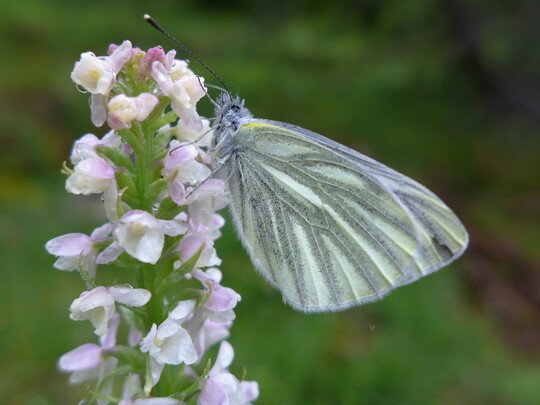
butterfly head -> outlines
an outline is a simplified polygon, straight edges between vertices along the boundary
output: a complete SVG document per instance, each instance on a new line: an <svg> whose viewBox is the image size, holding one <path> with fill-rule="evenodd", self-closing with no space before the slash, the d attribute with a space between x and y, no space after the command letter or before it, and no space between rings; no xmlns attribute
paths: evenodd
<svg viewBox="0 0 540 405"><path fill-rule="evenodd" d="M251 118L252 116L248 109L244 107L244 100L242 100L238 97L232 97L229 93L223 92L216 101L214 126L215 126L214 144L218 144L224 138L235 134L244 120Z"/></svg>

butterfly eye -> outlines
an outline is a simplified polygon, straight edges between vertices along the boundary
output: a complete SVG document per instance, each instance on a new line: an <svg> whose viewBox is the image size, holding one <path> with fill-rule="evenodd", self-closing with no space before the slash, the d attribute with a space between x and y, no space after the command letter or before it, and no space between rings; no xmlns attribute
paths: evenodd
<svg viewBox="0 0 540 405"><path fill-rule="evenodd" d="M240 109L241 108L237 105L233 105L231 108L234 112L238 112Z"/></svg>

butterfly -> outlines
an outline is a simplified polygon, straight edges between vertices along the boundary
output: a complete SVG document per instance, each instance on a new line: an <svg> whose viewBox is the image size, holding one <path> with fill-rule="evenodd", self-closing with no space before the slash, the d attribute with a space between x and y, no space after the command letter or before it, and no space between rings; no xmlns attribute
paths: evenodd
<svg viewBox="0 0 540 405"><path fill-rule="evenodd" d="M458 218L436 195L415 181L360 153L311 131L287 123L253 118L240 99L223 92L216 103L214 124L215 130L210 152L215 158L219 170L227 181L231 200L230 211L236 231L257 270L268 282L281 291L284 301L297 310L308 312L336 311L377 300L398 287L408 284L449 264L463 253L468 243L468 234Z"/></svg>
<svg viewBox="0 0 540 405"><path fill-rule="evenodd" d="M468 245L468 234L461 222L445 203L425 187L402 174L358 152L311 131L287 123L254 118L238 97L232 97L222 80L189 49L165 31L150 16L144 15L147 22L174 41L206 68L225 88L215 104L214 133L209 152L214 159L214 173L227 181L231 202L229 206L235 229L255 268L268 282L281 291L284 301L296 309L305 312L321 312L336 311L378 300L396 288L408 284L449 264L460 256Z"/></svg>

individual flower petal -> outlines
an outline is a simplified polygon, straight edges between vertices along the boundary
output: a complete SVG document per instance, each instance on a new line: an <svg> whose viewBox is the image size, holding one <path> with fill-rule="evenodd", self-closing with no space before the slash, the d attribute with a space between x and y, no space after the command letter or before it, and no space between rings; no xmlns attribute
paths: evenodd
<svg viewBox="0 0 540 405"><path fill-rule="evenodd" d="M168 96L171 92L173 84L172 80L164 65L160 61L156 61L152 63L152 69L151 74L154 79L157 83L161 90L164 95Z"/></svg>
<svg viewBox="0 0 540 405"><path fill-rule="evenodd" d="M191 71L188 67L188 63L184 60L174 60L171 68L169 73L172 80L175 81L180 79L185 76L190 76L194 75L193 71Z"/></svg>
<svg viewBox="0 0 540 405"><path fill-rule="evenodd" d="M92 233L90 237L93 242L106 240L110 235L113 229L113 224L111 223L107 223L95 229Z"/></svg>
<svg viewBox="0 0 540 405"><path fill-rule="evenodd" d="M173 180L169 182L168 187L168 192L171 198L176 204L181 205L185 202L184 199L185 201L186 192L184 184L179 180L179 179L175 178Z"/></svg>
<svg viewBox="0 0 540 405"><path fill-rule="evenodd" d="M164 168L170 171L174 170L186 163L196 158L198 154L197 148L193 145L182 143L175 140L170 142L169 152L164 160Z"/></svg>
<svg viewBox="0 0 540 405"><path fill-rule="evenodd" d="M125 40L121 45L114 49L114 50L110 55L110 64L113 70L116 74L119 73L122 68L130 59L132 55L132 45L129 40Z"/></svg>
<svg viewBox="0 0 540 405"><path fill-rule="evenodd" d="M178 236L184 234L187 230L187 225L184 223L178 220L174 219L175 220L159 220L160 223L163 231L166 235L171 236Z"/></svg>
<svg viewBox="0 0 540 405"><path fill-rule="evenodd" d="M97 155L94 149L95 146L99 145L100 141L94 134L86 134L77 140L74 144L71 152L70 159L71 163L75 165L82 161L90 158L97 157Z"/></svg>
<svg viewBox="0 0 540 405"><path fill-rule="evenodd" d="M165 366L165 363L158 361L155 357L151 356L150 357L149 362L150 374L152 382L151 386L155 386L158 383L163 370ZM141 351L145 352L142 348L142 344L144 343L144 339L141 343ZM146 388L146 383L145 385L145 390Z"/></svg>
<svg viewBox="0 0 540 405"><path fill-rule="evenodd" d="M58 365L61 371L68 372L93 368L99 365L102 360L102 347L95 344L84 344L65 354L59 359Z"/></svg>
<svg viewBox="0 0 540 405"><path fill-rule="evenodd" d="M204 78L193 75L187 75L180 78L177 82L183 86L189 97L189 105L184 105L185 108L195 107L196 103L206 94L207 90L204 86Z"/></svg>
<svg viewBox="0 0 540 405"><path fill-rule="evenodd" d="M105 160L98 157L82 160L74 168L74 172L70 175L66 181L66 190L71 193L76 194L82 194L86 195L96 193L100 193L104 192L114 178L115 172L113 167Z"/></svg>
<svg viewBox="0 0 540 405"><path fill-rule="evenodd" d="M129 330L128 337L128 342L129 346L134 347L140 344L141 341L143 337L143 335L141 331L132 326L131 326Z"/></svg>
<svg viewBox="0 0 540 405"><path fill-rule="evenodd" d="M173 109L184 123L190 128L195 131L202 131L203 127L202 120L194 106L187 108L180 107L174 103L170 103Z"/></svg>
<svg viewBox="0 0 540 405"><path fill-rule="evenodd" d="M153 95L149 93L142 93L135 97L135 101L137 108L137 115L135 119L139 121L142 121L148 117L158 103L159 102L158 98Z"/></svg>
<svg viewBox="0 0 540 405"><path fill-rule="evenodd" d="M117 149L121 149L125 144L123 142L121 137L113 130L111 130L105 134L100 140L100 144L104 145L105 146Z"/></svg>
<svg viewBox="0 0 540 405"><path fill-rule="evenodd" d="M117 259L120 255L120 254L124 252L124 248L121 247L118 242L115 241L102 251L96 258L96 264L106 264L111 262Z"/></svg>
<svg viewBox="0 0 540 405"><path fill-rule="evenodd" d="M247 403L253 402L254 401L258 398L259 394L259 386L257 382L253 381L241 381L240 384L240 394L246 402Z"/></svg>
<svg viewBox="0 0 540 405"><path fill-rule="evenodd" d="M207 119L202 119L202 128L199 130L195 130L186 124L182 119L175 128L177 137L180 141L189 142L197 142L198 147L206 147L210 146L213 136L213 132L210 127L210 121Z"/></svg>
<svg viewBox="0 0 540 405"><path fill-rule="evenodd" d="M145 305L149 301L151 297L151 293L147 290L138 288L134 288L128 285L120 285L118 286L113 286L109 288L109 291L117 302L129 306L139 307Z"/></svg>
<svg viewBox="0 0 540 405"><path fill-rule="evenodd" d="M74 257L84 255L89 253L91 249L91 238L85 234L79 233L71 233L57 237L47 242L46 248L49 253L58 256L69 256Z"/></svg>
<svg viewBox="0 0 540 405"><path fill-rule="evenodd" d="M142 393L141 380L139 375L135 373L131 373L125 378L124 383L122 389L122 396L123 400L118 404L130 405L134 403L130 398L139 394Z"/></svg>
<svg viewBox="0 0 540 405"><path fill-rule="evenodd" d="M221 264L221 260L217 257L216 252L213 246L213 241L198 235L188 235L183 237L179 245L179 251L182 264L190 259L197 252L201 249L199 257L196 263L196 267L216 266Z"/></svg>
<svg viewBox="0 0 540 405"><path fill-rule="evenodd" d="M106 97L101 94L92 94L90 100L91 122L97 127L101 127L105 123L107 119L106 104Z"/></svg>
<svg viewBox="0 0 540 405"><path fill-rule="evenodd" d="M196 302L195 300L184 300L178 302L175 306L170 312L168 318L181 323L188 319L192 315L195 308Z"/></svg>
<svg viewBox="0 0 540 405"><path fill-rule="evenodd" d="M119 221L114 231L114 235L120 246L124 248L128 254L143 262L154 264L159 260L163 248L164 240L164 234L160 222L150 214L144 211L138 210L132 210L122 216Z"/></svg>
<svg viewBox="0 0 540 405"><path fill-rule="evenodd" d="M120 317L116 312L109 321L107 334L100 338L100 344L104 351L111 349L116 346L116 337L118 329L120 322Z"/></svg>
<svg viewBox="0 0 540 405"><path fill-rule="evenodd" d="M109 371L116 367L117 363L117 358L107 357L102 360L102 361L97 367L81 370L73 371L69 379L70 383L77 384L90 380L98 379L105 375ZM107 382L101 391L104 394L110 393L112 388Z"/></svg>
<svg viewBox="0 0 540 405"><path fill-rule="evenodd" d="M112 222L116 222L118 219L118 199L119 195L116 180L113 179L110 183L105 190L103 194L103 203L105 211L107 218Z"/></svg>
<svg viewBox="0 0 540 405"><path fill-rule="evenodd" d="M197 405L225 405L229 404L228 398L225 392L218 383L211 379L206 381L206 382L198 398Z"/></svg>
<svg viewBox="0 0 540 405"><path fill-rule="evenodd" d="M231 344L227 341L223 341L220 346L214 365L210 371L209 375L213 376L223 372L232 364L234 357L234 351Z"/></svg>

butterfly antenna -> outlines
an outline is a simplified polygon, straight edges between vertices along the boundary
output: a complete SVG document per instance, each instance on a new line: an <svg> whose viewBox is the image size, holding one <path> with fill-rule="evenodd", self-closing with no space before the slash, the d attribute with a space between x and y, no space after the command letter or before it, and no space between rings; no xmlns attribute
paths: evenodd
<svg viewBox="0 0 540 405"><path fill-rule="evenodd" d="M173 41L183 49L186 53L192 57L204 67L223 87L230 97L231 94L227 87L221 78L209 67L193 52L186 46L166 31L148 14L144 14L144 19L154 28L166 36Z"/></svg>

